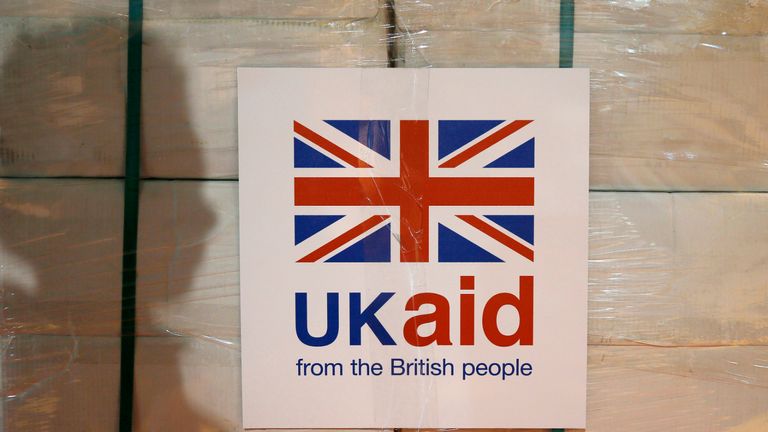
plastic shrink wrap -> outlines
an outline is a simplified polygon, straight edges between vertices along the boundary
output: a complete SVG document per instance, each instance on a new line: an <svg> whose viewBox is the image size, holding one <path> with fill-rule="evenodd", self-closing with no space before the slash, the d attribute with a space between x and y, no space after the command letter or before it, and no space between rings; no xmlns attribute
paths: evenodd
<svg viewBox="0 0 768 432"><path fill-rule="evenodd" d="M768 6L766 0L614 0L576 0L573 65L592 70L588 431L768 431L768 193ZM387 4L369 0L250 1L240 0L144 0L142 182L138 239L137 338L134 414L136 430L240 430L236 103L236 66L401 67L557 67L560 56L560 0L395 0L395 30ZM126 61L128 2L123 0L9 0L0 5L0 286L2 312L0 431L99 431L116 429L119 404L120 333Z"/></svg>

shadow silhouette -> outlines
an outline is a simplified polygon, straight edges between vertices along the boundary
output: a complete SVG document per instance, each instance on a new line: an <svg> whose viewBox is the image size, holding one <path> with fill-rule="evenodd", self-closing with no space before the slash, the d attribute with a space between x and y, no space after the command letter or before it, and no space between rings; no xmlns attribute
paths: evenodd
<svg viewBox="0 0 768 432"><path fill-rule="evenodd" d="M120 179L0 179L0 299L2 304L1 365L4 421L0 429L40 431L100 431L116 429L119 399L119 348L123 193ZM123 171L126 31L124 19L41 20L31 25L31 18L19 18L10 26L16 33L0 51L0 176L69 177L94 176L119 177ZM142 183L139 229L139 280L151 272L167 275L161 281L138 286L138 334L134 406L135 431L177 430L192 431L234 430L240 426L202 412L191 403L185 389L180 359L187 339L202 336L176 330L154 309L157 305L183 302L206 248L205 241L217 218L202 194L200 182L150 181ZM174 62L172 53L154 40L152 60L143 67L163 70L171 87L159 89L166 94L162 119L143 117L142 122L169 121L163 126L189 148L181 149L188 171L204 173L202 156L194 151L195 135L187 115L184 71ZM158 241L151 233L169 233Z"/></svg>

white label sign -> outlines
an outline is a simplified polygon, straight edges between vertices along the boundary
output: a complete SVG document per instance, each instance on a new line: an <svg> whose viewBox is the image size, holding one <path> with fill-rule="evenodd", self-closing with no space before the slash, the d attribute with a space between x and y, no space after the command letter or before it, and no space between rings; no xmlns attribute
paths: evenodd
<svg viewBox="0 0 768 432"><path fill-rule="evenodd" d="M245 428L518 427L585 427L589 89L587 70L557 69L272 69L239 69L240 228L243 420Z"/></svg>

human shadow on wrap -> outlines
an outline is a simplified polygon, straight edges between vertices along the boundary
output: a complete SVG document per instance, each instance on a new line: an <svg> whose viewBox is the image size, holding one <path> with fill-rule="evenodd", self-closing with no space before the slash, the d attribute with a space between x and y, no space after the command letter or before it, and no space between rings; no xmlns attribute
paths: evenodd
<svg viewBox="0 0 768 432"><path fill-rule="evenodd" d="M115 431L118 416L122 252L124 131L125 93L125 21L120 19L44 20L32 26L31 20L19 19L15 35L0 52L0 175L7 178L0 181L0 292L2 307L2 358L4 426L11 430L61 431ZM237 307L207 312L204 300L195 311L189 298L216 297L217 286L193 292L194 281L211 275L199 275L208 240L220 234L214 229L235 219L236 208L214 208L205 196L202 182L149 180L141 185L138 251L137 339L135 363L134 428L138 431L175 430L204 431L239 430L239 382L239 348L233 337L239 330L233 325L206 325L199 320L226 312L237 323ZM162 118L143 117L141 123L158 122L174 140L158 152L151 149L163 135L142 139L143 165L183 165L185 173L204 173L204 161L188 114L184 71L159 37L145 41L144 68L162 71L163 83L143 82L144 100L163 100Z"/></svg>

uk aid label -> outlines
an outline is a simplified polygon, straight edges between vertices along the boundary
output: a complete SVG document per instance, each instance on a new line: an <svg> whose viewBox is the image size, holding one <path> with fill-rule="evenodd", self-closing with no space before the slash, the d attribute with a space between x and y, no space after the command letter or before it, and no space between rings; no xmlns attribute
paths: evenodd
<svg viewBox="0 0 768 432"><path fill-rule="evenodd" d="M588 71L575 69L253 69L239 69L239 158L243 422L246 428L371 428L394 427L447 428L581 428L585 426L589 98Z"/></svg>

